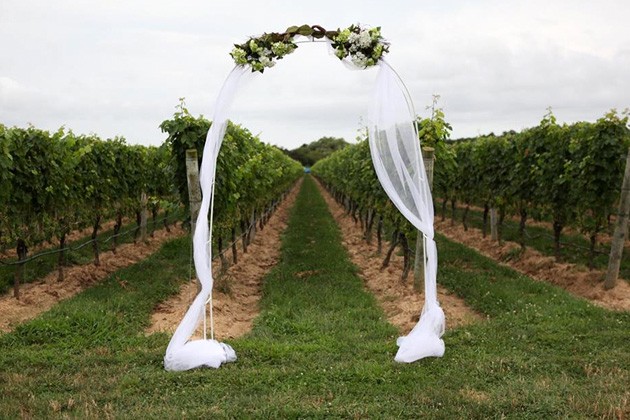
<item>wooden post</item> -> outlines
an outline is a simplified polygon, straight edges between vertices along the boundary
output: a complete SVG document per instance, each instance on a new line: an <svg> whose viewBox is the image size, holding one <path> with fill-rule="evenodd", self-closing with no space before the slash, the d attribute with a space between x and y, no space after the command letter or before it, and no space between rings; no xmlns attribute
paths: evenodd
<svg viewBox="0 0 630 420"><path fill-rule="evenodd" d="M626 159L625 173L623 179L618 212L610 251L608 267L605 279L604 286L606 290L612 289L616 286L625 240L626 233L628 230L628 219L630 211L630 151Z"/></svg>
<svg viewBox="0 0 630 420"><path fill-rule="evenodd" d="M193 237L195 232L196 222L199 214L201 203L201 188L199 178L198 156L196 149L187 149L186 154L187 182L189 197L189 205L191 213L191 237ZM199 279L196 279L198 292L201 290L201 284Z"/></svg>
<svg viewBox="0 0 630 420"><path fill-rule="evenodd" d="M94 265L99 266L100 264L99 250L99 246L97 238L98 236L98 230L100 225L101 215L97 215L95 220L91 237L92 241L92 246L94 257Z"/></svg>
<svg viewBox="0 0 630 420"><path fill-rule="evenodd" d="M236 229L232 226L231 232L232 246L231 244L232 250L233 260L233 264L237 264L238 262L236 233Z"/></svg>
<svg viewBox="0 0 630 420"><path fill-rule="evenodd" d="M191 233L194 235L195 228L201 205L201 190L199 178L198 160L197 149L188 149L186 153L187 185L188 185L189 205L191 213Z"/></svg>
<svg viewBox="0 0 630 420"><path fill-rule="evenodd" d="M141 192L141 197L140 202L141 200L140 221L140 239L142 243L147 243L147 210L148 198L146 192Z"/></svg>
<svg viewBox="0 0 630 420"><path fill-rule="evenodd" d="M491 207L490 209L490 213L491 235L491 240L496 241L498 240L498 223L497 212L495 207Z"/></svg>
<svg viewBox="0 0 630 420"><path fill-rule="evenodd" d="M61 283L64 279L64 273L63 268L65 264L65 250L66 234L65 232L60 235L59 241L60 243L59 247L58 264L58 276L57 281Z"/></svg>
<svg viewBox="0 0 630 420"><path fill-rule="evenodd" d="M249 241L250 243L254 241L256 234L256 223L257 219L256 218L256 210L253 210L252 213L250 223L250 239Z"/></svg>
<svg viewBox="0 0 630 420"><path fill-rule="evenodd" d="M14 276L14 297L19 300L20 296L20 285L23 281L24 265L23 261L27 258L28 249L26 243L23 239L18 239L17 244L18 265L16 267Z"/></svg>
<svg viewBox="0 0 630 420"><path fill-rule="evenodd" d="M419 230L417 234L414 264L414 287L417 291L421 291L424 287L424 261L423 238L423 233ZM422 150L423 160L430 189L432 190L435 156L435 148L423 147ZM428 204L432 206L433 202Z"/></svg>

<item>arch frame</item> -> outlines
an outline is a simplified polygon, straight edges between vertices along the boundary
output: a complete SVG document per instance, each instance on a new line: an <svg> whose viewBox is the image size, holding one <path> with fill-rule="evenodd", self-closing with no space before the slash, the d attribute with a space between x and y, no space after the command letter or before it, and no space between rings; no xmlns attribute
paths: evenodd
<svg viewBox="0 0 630 420"><path fill-rule="evenodd" d="M213 275L211 266L213 209L217 159L227 126L230 107L240 85L254 73L262 73L288 54L292 53L297 47L294 39L298 36L306 37L310 40L325 39L337 57L348 65L360 68L379 67L371 102L368 120L368 135L372 161L378 178L389 198L402 214L421 232L424 244L425 300L420 319L410 333L397 339L398 350L394 359L399 362L410 363L426 357L442 357L446 346L441 338L445 329L445 317L437 299L437 250L434 239L432 197L422 157L415 122L415 113L410 95L398 73L382 57L389 49L389 44L381 37L380 28L364 28L359 25L352 25L344 30L328 31L317 25L290 26L284 33L269 33L236 45L230 54L237 63L226 79L216 100L212 124L207 134L200 172L202 202L193 237L195 267L201 288L169 342L164 359L165 370L181 371L202 367L217 367L237 359L236 353L230 345L215 340L212 316L210 340L206 336L207 308L212 306ZM204 323L204 339L190 340L202 318Z"/></svg>

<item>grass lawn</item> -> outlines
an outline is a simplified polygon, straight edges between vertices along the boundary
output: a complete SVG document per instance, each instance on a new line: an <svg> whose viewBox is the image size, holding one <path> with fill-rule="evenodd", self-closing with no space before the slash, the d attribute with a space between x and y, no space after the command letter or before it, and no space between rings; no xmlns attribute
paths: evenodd
<svg viewBox="0 0 630 420"><path fill-rule="evenodd" d="M393 362L398 332L386 321L374 298L364 289L340 242L340 233L310 177L306 177L283 240L282 259L266 278L260 316L249 336L231 341L240 359L219 369L172 373L163 371L162 358L169 338L166 334L142 335L153 307L172 293L187 276L189 252L187 237L173 241L145 261L116 273L104 283L62 303L39 318L0 338L0 418L63 416L73 417L204 418L328 418L332 417L383 418L544 418L561 417L582 418L629 415L630 354L627 349L630 313L616 313L597 308L554 287L532 281L460 245L439 238L440 266L438 280L489 317L486 322L446 332L446 356L406 365Z"/></svg>

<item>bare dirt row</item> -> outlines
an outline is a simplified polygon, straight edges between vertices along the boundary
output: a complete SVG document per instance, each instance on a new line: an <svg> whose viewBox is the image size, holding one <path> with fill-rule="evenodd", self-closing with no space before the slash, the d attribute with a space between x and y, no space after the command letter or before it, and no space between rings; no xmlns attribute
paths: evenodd
<svg viewBox="0 0 630 420"><path fill-rule="evenodd" d="M277 263L280 256L281 236L286 228L291 210L301 186L301 180L278 207L262 230L257 232L246 253L241 253L237 263L229 267L226 273L216 278L213 293L215 336L218 340L240 337L251 330L253 320L258 315L263 279L269 270ZM145 333L164 332L174 332L198 292L194 279L181 286L180 292L158 306L152 316L152 323ZM220 273L220 263L218 259L213 262L213 273Z"/></svg>
<svg viewBox="0 0 630 420"><path fill-rule="evenodd" d="M287 225L289 214L299 190L298 185L279 207L263 230L258 232L247 253L242 255L238 263L229 268L224 279L216 283L213 297L214 307L215 337L220 340L239 337L250 331L254 318L258 315L263 279L266 274L277 262L280 255L281 236ZM359 267L367 288L374 294L386 313L389 321L404 333L408 332L417 322L423 303L423 296L419 294L409 285L401 284L400 277L402 258L395 256L389 268L381 272L380 267L381 258L377 256L375 251L361 239L361 231L322 188L322 193L342 231L344 245L348 250L353 262ZM161 304L153 314L151 326L147 329L146 334L162 331L170 333L174 331L197 293L196 284L192 281L183 285L179 293ZM453 327L480 320L482 317L466 306L463 301L441 288L439 295L445 310L449 325ZM215 262L214 271L218 273L219 263Z"/></svg>
<svg viewBox="0 0 630 420"><path fill-rule="evenodd" d="M57 271L52 272L38 281L22 285L20 291L20 300L15 299L11 292L0 296L0 331L10 331L17 325L35 317L51 308L61 300L69 298L98 283L117 270L134 264L146 258L158 250L166 242L183 235L187 232L179 226L173 225L168 233L165 229L155 231L154 237L149 237L146 243L131 243L119 245L116 254L110 251L101 253L99 267L92 264L68 267L64 271L65 280L59 283Z"/></svg>
<svg viewBox="0 0 630 420"><path fill-rule="evenodd" d="M472 228L465 231L462 225L452 225L450 220L436 222L436 230L450 239L463 244L495 260L537 280L544 281L557 285L577 296L587 299L597 305L614 310L630 311L630 283L626 280L620 279L614 289L606 291L603 286L604 271L600 270L589 271L586 267L568 263L557 263L555 258L543 255L534 249L528 248L521 254L519 251L520 245L516 243L505 241L501 245L491 240L489 236L484 238L480 230Z"/></svg>
<svg viewBox="0 0 630 420"><path fill-rule="evenodd" d="M360 270L360 275L363 279L368 290L373 293L384 310L390 323L399 328L402 333L408 333L417 322L423 306L424 296L413 288L412 281L402 282L401 277L403 262L402 256L393 255L389 267L381 271L382 256L378 255L376 244L367 244L363 237L363 231L322 186L318 183L320 190L341 230L344 244L353 262ZM438 285L438 299L445 313L448 328L464 325L482 320L482 316L468 307L462 299L456 296L446 289Z"/></svg>

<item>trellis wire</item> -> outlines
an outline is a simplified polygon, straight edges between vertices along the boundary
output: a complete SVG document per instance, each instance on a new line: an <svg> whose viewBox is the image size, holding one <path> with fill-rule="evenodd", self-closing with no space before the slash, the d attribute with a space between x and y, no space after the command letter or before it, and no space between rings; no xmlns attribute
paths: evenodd
<svg viewBox="0 0 630 420"><path fill-rule="evenodd" d="M0 265L9 266L21 265L47 255L57 254L62 252L71 251L76 251L86 246L95 242L106 243L117 237L123 236L128 234L133 231L137 231L138 227L133 227L129 229L110 236L103 240L97 239L91 239L77 246L69 246L62 249L55 249L47 251L42 252L31 256L25 259L11 262L0 261ZM169 215L165 217L157 220L154 222L156 223L162 222L169 219Z"/></svg>
<svg viewBox="0 0 630 420"><path fill-rule="evenodd" d="M537 239L541 237L546 237L550 239L555 239L554 236L543 232L536 235L533 235L528 232L527 226L524 231L524 232L528 239L533 240ZM590 251L590 248L579 245L572 242L560 241L560 244L566 247L570 248L583 250ZM474 219L479 221L483 221L483 217L477 215L472 212L468 214L468 218ZM511 226L503 223L502 228L508 228L513 231L517 231L518 227ZM610 251L601 251L595 248L594 253L602 255L608 255ZM453 219L447 216L448 218Z"/></svg>

